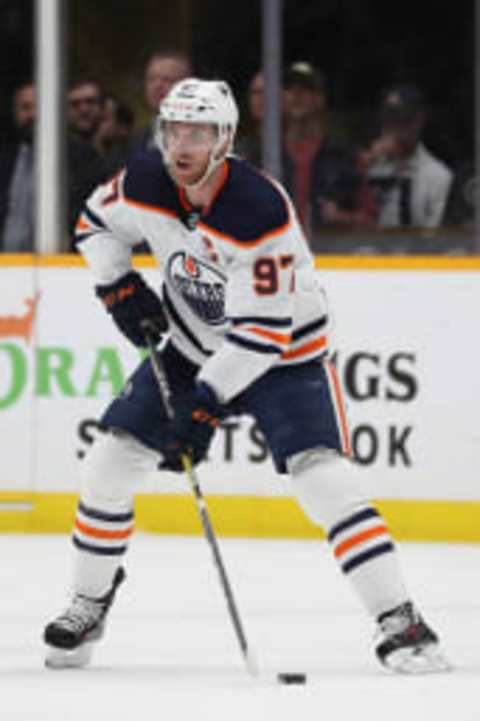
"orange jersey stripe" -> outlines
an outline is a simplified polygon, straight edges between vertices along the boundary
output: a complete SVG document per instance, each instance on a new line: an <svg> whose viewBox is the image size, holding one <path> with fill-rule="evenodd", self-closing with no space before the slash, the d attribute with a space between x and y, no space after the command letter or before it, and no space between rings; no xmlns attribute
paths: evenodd
<svg viewBox="0 0 480 721"><path fill-rule="evenodd" d="M326 336L322 336L314 340L306 343L293 350L283 352L281 356L282 360L287 360L303 356L314 351L319 350L326 347L327 341Z"/></svg>
<svg viewBox="0 0 480 721"><path fill-rule="evenodd" d="M372 538L388 533L388 528L384 525L380 525L357 534L335 547L334 554L337 559L352 548Z"/></svg>
<svg viewBox="0 0 480 721"><path fill-rule="evenodd" d="M290 343L291 339L291 334L282 334L256 327L247 327L246 330L254 333L258 335L277 342L282 344L286 344Z"/></svg>
<svg viewBox="0 0 480 721"><path fill-rule="evenodd" d="M78 220L75 229L79 231L91 229L92 227L90 224L89 225L82 215Z"/></svg>
<svg viewBox="0 0 480 721"><path fill-rule="evenodd" d="M325 367L330 378L332 385L335 398L335 403L339 418L343 449L346 455L350 456L352 451L351 449L349 429L344 405L342 393L337 373L335 368L329 361L325 361Z"/></svg>
<svg viewBox="0 0 480 721"><path fill-rule="evenodd" d="M244 247L249 248L254 247L271 238L286 231L291 224L290 218L284 225L253 240L247 241L240 241L213 228L202 222L199 222L197 227L219 239L233 244L240 248Z"/></svg>
<svg viewBox="0 0 480 721"><path fill-rule="evenodd" d="M231 243L239 247L245 247L249 248L257 246L267 240L287 231L287 229L291 226L292 222L289 216L285 224L273 230L266 233L258 238L251 240L240 241L235 238L213 228L201 221L197 223L197 228L206 232L221 240ZM131 199L125 196L123 199L126 204L173 218L178 218L176 212ZM180 194L180 203L187 208L185 195ZM224 183L229 170L227 166L220 183Z"/></svg>
<svg viewBox="0 0 480 721"><path fill-rule="evenodd" d="M74 526L86 535L94 538L115 540L116 539L126 539L133 533L133 527L122 530L114 531L93 528L83 523L77 518Z"/></svg>
<svg viewBox="0 0 480 721"><path fill-rule="evenodd" d="M170 217L176 218L177 216L175 212L167 209L162 208L138 201L124 197L124 202L129 205L145 210L153 212Z"/></svg>

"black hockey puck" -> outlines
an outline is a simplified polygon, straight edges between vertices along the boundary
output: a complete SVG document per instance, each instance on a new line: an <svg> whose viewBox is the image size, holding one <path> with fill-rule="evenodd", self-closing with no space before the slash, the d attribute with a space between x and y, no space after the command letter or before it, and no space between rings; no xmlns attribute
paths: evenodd
<svg viewBox="0 0 480 721"><path fill-rule="evenodd" d="M286 684L305 684L307 680L306 674L302 673L279 673L277 676L279 683Z"/></svg>

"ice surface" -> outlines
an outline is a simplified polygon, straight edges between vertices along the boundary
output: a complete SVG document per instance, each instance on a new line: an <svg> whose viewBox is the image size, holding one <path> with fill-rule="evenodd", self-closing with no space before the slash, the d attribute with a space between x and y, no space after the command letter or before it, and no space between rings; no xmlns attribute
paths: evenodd
<svg viewBox="0 0 480 721"><path fill-rule="evenodd" d="M440 633L449 656L457 668L451 673L412 678L392 676L379 667L371 651L373 627L350 588L337 569L324 543L292 541L219 540L246 632L262 669L260 679L252 680L245 670L205 539L138 535L134 538L126 563L128 579L119 592L104 641L97 646L92 666L85 670L52 671L43 668L42 627L64 607L70 575L71 549L66 536L0 536L1 587L0 674L0 720L5 721L64 721L112 719L119 721L305 721L480 721L480 547L461 545L400 544L401 561L413 595L431 623ZM282 686L274 681L277 672L307 672L307 686Z"/></svg>

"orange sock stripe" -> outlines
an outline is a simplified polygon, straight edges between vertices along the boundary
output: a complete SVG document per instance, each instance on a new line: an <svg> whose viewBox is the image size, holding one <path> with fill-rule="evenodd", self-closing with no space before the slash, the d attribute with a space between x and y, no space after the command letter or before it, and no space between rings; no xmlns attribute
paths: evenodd
<svg viewBox="0 0 480 721"><path fill-rule="evenodd" d="M126 539L133 533L133 526L123 530L113 531L93 528L83 523L77 518L75 522L75 527L79 529L84 534L90 537L102 539L109 539L114 540L119 539Z"/></svg>
<svg viewBox="0 0 480 721"><path fill-rule="evenodd" d="M336 370L334 366L329 361L325 360L325 367L328 375L331 381L331 385L333 389L334 399L334 404L336 409L339 422L340 433L342 441L343 450L346 455L350 456L352 452L347 418L340 384Z"/></svg>
<svg viewBox="0 0 480 721"><path fill-rule="evenodd" d="M345 553L352 548L370 539L383 534L388 534L388 529L384 524L359 533L347 540L337 546L334 551L334 557L339 558Z"/></svg>

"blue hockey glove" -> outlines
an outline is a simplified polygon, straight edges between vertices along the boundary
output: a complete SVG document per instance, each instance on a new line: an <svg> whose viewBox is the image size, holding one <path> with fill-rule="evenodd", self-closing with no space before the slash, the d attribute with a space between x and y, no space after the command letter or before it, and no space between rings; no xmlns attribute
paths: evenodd
<svg viewBox="0 0 480 721"><path fill-rule="evenodd" d="M135 271L130 271L113 284L96 286L96 295L100 298L119 329L135 346L142 347L147 346L142 327L147 322L150 335L155 343L159 342L162 333L167 330L168 325L161 302L156 294L145 282L141 275Z"/></svg>
<svg viewBox="0 0 480 721"><path fill-rule="evenodd" d="M163 451L164 459L159 467L174 471L183 471L183 466L181 458L185 453L189 455L193 465L198 465L206 456L215 431L219 424L224 412L216 399L213 391L207 384L199 382L193 391L182 396L174 401L174 414L170 430L170 438Z"/></svg>

